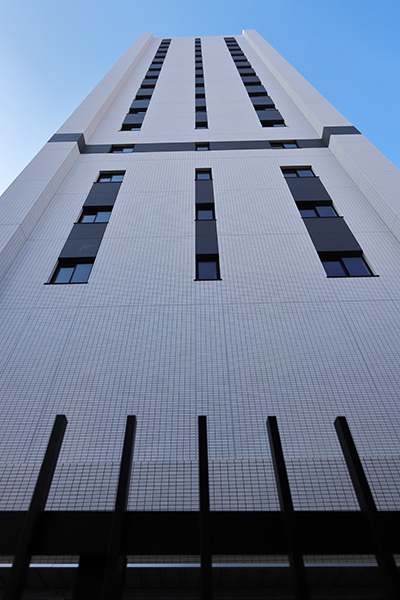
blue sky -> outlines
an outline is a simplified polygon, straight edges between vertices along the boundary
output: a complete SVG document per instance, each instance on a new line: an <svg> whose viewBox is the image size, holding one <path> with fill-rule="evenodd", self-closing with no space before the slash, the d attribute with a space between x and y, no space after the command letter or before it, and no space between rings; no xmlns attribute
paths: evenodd
<svg viewBox="0 0 400 600"><path fill-rule="evenodd" d="M2 82L0 100L0 194L79 104L141 32L150 30L156 37L222 35L240 34L243 29L256 29L351 122L400 169L400 42L400 3L396 0L298 0L229 0L204 0L200 3L156 0L139 1L135 0L71 0L67 2L15 0L3 6L0 27L0 77Z"/></svg>

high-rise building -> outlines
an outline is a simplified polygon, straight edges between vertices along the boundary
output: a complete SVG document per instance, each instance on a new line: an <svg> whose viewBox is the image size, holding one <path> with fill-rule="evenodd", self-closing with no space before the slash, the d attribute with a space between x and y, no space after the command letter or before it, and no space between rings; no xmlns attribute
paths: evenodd
<svg viewBox="0 0 400 600"><path fill-rule="evenodd" d="M288 555L298 588L305 595L304 571L315 597L380 597L397 585L393 557L399 548L400 422L400 172L254 30L236 36L162 39L143 33L5 192L0 205L1 328L0 513L2 528L0 579L4 586L15 553L14 574L34 554L24 597L47 598L54 590L75 598L99 598L103 571L112 572L112 555L129 555L124 597L195 597L202 570L204 598L209 593L209 557L213 556L213 586L220 597L291 597ZM47 500L43 483L41 501L27 511L56 414L69 420ZM110 535L127 415L136 415L137 427L127 511L116 510ZM201 541L199 545L198 416L207 416L210 515L207 509L207 470L202 470ZM375 502L371 504L357 461L346 455L345 423L336 417L346 416ZM277 418L291 491L288 495L273 423L268 417ZM380 580L374 554L384 574Z"/></svg>

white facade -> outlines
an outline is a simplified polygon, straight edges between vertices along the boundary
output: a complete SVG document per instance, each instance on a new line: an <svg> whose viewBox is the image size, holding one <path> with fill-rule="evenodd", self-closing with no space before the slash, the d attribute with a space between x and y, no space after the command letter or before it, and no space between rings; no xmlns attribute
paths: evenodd
<svg viewBox="0 0 400 600"><path fill-rule="evenodd" d="M268 414L278 418L296 509L349 509L357 506L333 426L335 416L346 415L380 509L399 510L400 284L400 172L360 134L331 135L328 146L311 148L81 154L76 142L49 142L0 198L1 379L0 470L2 481L0 507L7 510L26 509L55 415L63 412L69 422L47 509L112 509L126 417L136 413L138 424L129 508L152 510L192 510L198 507L197 476L197 414L208 417L212 509L276 509L278 505L265 425ZM86 145L218 141L321 139L326 127L351 127L337 111L253 30L235 37L285 120L286 127L262 127L222 36L201 38L209 129L194 129L194 38L173 38L140 132L119 130L161 40L142 34L57 133L84 134ZM328 278L280 168L311 166L362 248L375 277ZM126 171L87 285L47 285L67 238L100 172ZM195 281L195 169L212 168L221 273L222 281Z"/></svg>

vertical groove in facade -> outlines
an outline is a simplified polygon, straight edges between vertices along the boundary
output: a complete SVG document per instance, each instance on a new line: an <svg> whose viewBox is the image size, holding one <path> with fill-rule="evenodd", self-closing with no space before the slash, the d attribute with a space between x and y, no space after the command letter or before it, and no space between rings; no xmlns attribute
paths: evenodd
<svg viewBox="0 0 400 600"><path fill-rule="evenodd" d="M224 38L229 51L234 62L237 68L250 99L263 127L283 127L285 124L282 115L276 108L274 103L268 94L244 53L237 42L235 38Z"/></svg>
<svg viewBox="0 0 400 600"><path fill-rule="evenodd" d="M195 38L195 129L204 129L208 128L208 124L206 100L203 63L202 59L201 38Z"/></svg>
<svg viewBox="0 0 400 600"><path fill-rule="evenodd" d="M159 76L166 56L168 51L171 39L163 39L159 46L154 58L130 107L129 112L125 118L122 125L121 130L125 131L140 130L142 125Z"/></svg>

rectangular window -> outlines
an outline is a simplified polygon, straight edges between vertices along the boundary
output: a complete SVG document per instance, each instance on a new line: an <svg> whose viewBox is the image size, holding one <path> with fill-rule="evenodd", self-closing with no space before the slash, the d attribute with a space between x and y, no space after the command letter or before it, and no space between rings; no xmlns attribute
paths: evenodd
<svg viewBox="0 0 400 600"><path fill-rule="evenodd" d="M214 205L212 204L197 204L196 207L196 220L215 220L215 214Z"/></svg>
<svg viewBox="0 0 400 600"><path fill-rule="evenodd" d="M111 214L111 210L87 210L85 209L82 213L78 223L108 223Z"/></svg>
<svg viewBox="0 0 400 600"><path fill-rule="evenodd" d="M220 278L219 260L218 255L197 255L196 260L196 280L219 280Z"/></svg>
<svg viewBox="0 0 400 600"><path fill-rule="evenodd" d="M283 149L287 149L298 148L298 145L296 141L292 141L288 142L270 142L271 148Z"/></svg>
<svg viewBox="0 0 400 600"><path fill-rule="evenodd" d="M93 266L93 262L80 263L74 262L70 262L66 263L60 263L55 272L50 283L59 284L87 283Z"/></svg>
<svg viewBox="0 0 400 600"><path fill-rule="evenodd" d="M282 168L282 172L285 178L307 177L315 177L315 176L311 168L312 167L299 167L297 168Z"/></svg>
<svg viewBox="0 0 400 600"><path fill-rule="evenodd" d="M118 172L112 173L100 173L99 177L97 181L97 182L102 183L118 182L122 182L123 181L124 173Z"/></svg>
<svg viewBox="0 0 400 600"><path fill-rule="evenodd" d="M132 146L112 146L111 151L111 153L132 153L134 150L134 145L130 145Z"/></svg>
<svg viewBox="0 0 400 600"><path fill-rule="evenodd" d="M212 178L211 173L211 169L197 169L196 172L196 180L211 180Z"/></svg>
<svg viewBox="0 0 400 600"><path fill-rule="evenodd" d="M208 142L198 142L200 143L196 143L196 151L206 151L210 150L210 147Z"/></svg>
<svg viewBox="0 0 400 600"><path fill-rule="evenodd" d="M298 205L299 211L302 217L303 218L326 217L339 217L332 205L302 203Z"/></svg>
<svg viewBox="0 0 400 600"><path fill-rule="evenodd" d="M321 256L321 261L328 277L369 277L373 275L366 263L362 256L352 257L338 256L333 258L323 259Z"/></svg>

